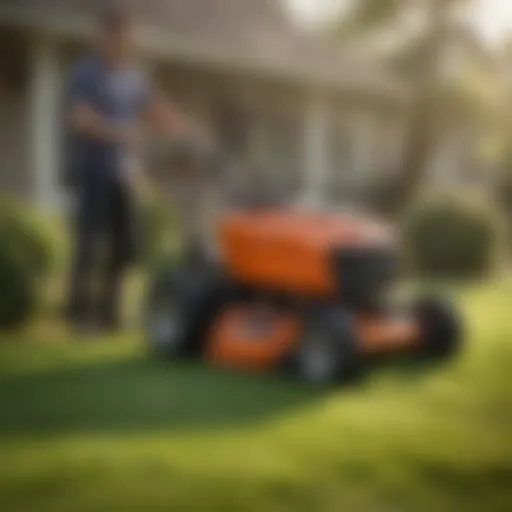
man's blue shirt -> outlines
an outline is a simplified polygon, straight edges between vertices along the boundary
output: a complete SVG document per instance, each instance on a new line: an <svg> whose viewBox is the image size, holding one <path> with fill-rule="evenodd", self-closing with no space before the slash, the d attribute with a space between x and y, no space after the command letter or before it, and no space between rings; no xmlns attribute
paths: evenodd
<svg viewBox="0 0 512 512"><path fill-rule="evenodd" d="M89 57L79 62L72 71L69 79L68 104L83 103L89 105L110 123L129 125L138 121L148 101L149 89L144 73L136 67L130 66L111 68L100 57ZM72 180L81 179L98 181L114 177L123 171L123 167L128 159L127 149L116 144L105 142L89 136L71 131L69 135L68 159L67 163Z"/></svg>

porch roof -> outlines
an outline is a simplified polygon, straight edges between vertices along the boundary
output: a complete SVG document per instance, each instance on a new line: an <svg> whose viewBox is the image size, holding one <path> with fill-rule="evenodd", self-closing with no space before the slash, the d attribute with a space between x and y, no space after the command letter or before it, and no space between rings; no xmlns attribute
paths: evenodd
<svg viewBox="0 0 512 512"><path fill-rule="evenodd" d="M314 86L334 88L385 97L398 102L406 102L410 95L409 86L369 59L344 52L338 45L318 35L302 31L294 26L277 0L144 0L131 0L130 3L144 25L141 43L146 50L159 57L277 78ZM94 17L103 2L87 0L3 0L0 4L0 18L11 23L48 30L69 36L86 36L92 34Z"/></svg>

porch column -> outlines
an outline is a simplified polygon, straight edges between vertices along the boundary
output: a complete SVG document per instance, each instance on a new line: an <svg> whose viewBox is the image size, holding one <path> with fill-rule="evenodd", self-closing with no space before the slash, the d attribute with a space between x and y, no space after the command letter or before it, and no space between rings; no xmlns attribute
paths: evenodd
<svg viewBox="0 0 512 512"><path fill-rule="evenodd" d="M34 182L34 196L39 206L48 209L56 209L59 205L58 176L60 151L59 146L59 107L61 91L61 80L58 56L56 46L50 38L39 37L32 40L31 62L29 124L30 128L30 166Z"/></svg>
<svg viewBox="0 0 512 512"><path fill-rule="evenodd" d="M309 101L306 106L304 125L304 170L305 174L304 185L304 193L306 201L316 204L321 202L325 194L325 185L327 181L329 170L329 157L328 139L329 121L328 108L325 100L320 96L314 96Z"/></svg>
<svg viewBox="0 0 512 512"><path fill-rule="evenodd" d="M375 162L375 148L372 121L369 115L364 112L356 116L353 125L353 131L354 157L352 173L352 183L357 185L363 183L374 170L372 167Z"/></svg>

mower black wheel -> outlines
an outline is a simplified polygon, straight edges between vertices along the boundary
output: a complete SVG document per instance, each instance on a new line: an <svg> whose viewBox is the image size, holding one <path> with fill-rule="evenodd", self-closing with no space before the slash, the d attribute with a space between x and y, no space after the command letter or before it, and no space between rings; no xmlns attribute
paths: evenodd
<svg viewBox="0 0 512 512"><path fill-rule="evenodd" d="M183 269L162 270L155 276L149 289L145 319L145 333L146 343L150 352L157 357L168 358L175 358L200 356L208 330L223 302L225 290L224 282L220 273L211 270L207 272L200 272Z"/></svg>
<svg viewBox="0 0 512 512"><path fill-rule="evenodd" d="M335 307L329 307L313 313L307 321L297 351L293 356L291 366L294 374L304 381L322 385L348 381L357 377L361 372L362 364L354 318L350 313Z"/></svg>
<svg viewBox="0 0 512 512"><path fill-rule="evenodd" d="M419 323L420 335L420 348L421 354L434 359L442 359L452 357L459 351L462 340L462 323L453 305L448 301L437 298L431 299L422 299L414 306L414 313L416 318Z"/></svg>

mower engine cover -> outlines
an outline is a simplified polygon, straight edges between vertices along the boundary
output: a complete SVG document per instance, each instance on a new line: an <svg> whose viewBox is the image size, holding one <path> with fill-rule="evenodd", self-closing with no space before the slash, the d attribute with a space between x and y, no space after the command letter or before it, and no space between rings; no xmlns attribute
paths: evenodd
<svg viewBox="0 0 512 512"><path fill-rule="evenodd" d="M356 302L368 295L370 289L381 288L394 277L397 243L392 230L383 223L350 214L285 210L272 212L250 212L233 214L222 221L220 228L220 250L229 273L237 281L249 286L290 294L330 298L341 297L343 303L354 302L354 307L361 307Z"/></svg>

